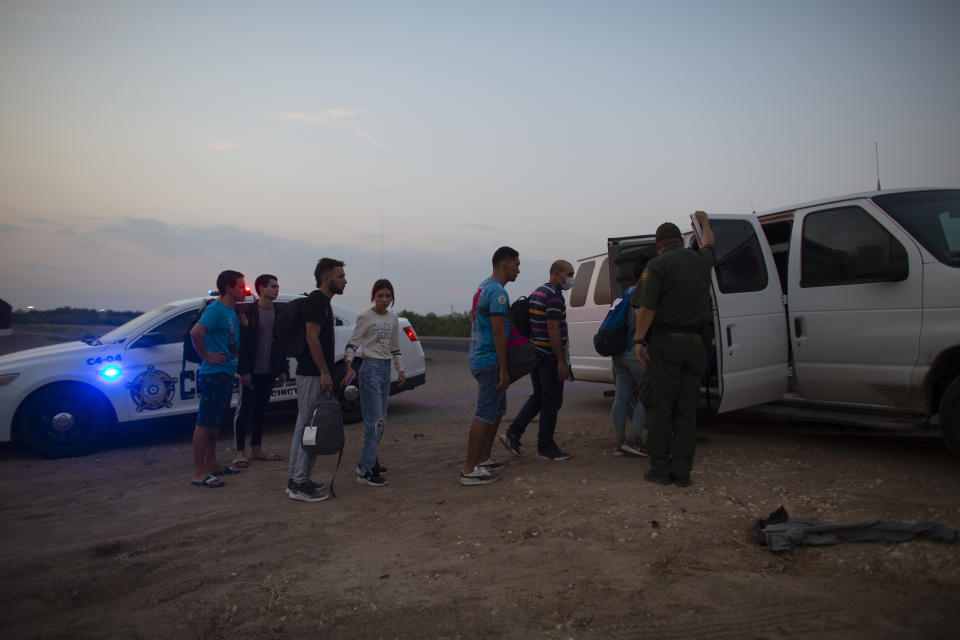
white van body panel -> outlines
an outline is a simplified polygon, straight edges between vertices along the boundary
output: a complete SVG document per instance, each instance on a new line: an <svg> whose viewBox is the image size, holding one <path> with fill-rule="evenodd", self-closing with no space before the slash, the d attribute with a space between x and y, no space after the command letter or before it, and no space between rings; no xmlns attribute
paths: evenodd
<svg viewBox="0 0 960 640"><path fill-rule="evenodd" d="M912 389L911 404L914 409L921 412L928 410L927 396L923 393L926 378L932 366L943 353L960 350L960 275L955 268L949 267L930 256L924 261L922 327L918 349L917 365L913 372L910 387Z"/></svg>
<svg viewBox="0 0 960 640"><path fill-rule="evenodd" d="M720 375L718 379L720 401L718 411L724 412L781 399L787 388L788 376L787 329L782 295L773 257L756 216L744 215L710 214L712 226L719 227L725 221L743 221L752 227L767 271L766 286L762 290L736 293L722 293L715 268L711 270L714 317L714 335ZM716 247L718 260L735 247Z"/></svg>
<svg viewBox="0 0 960 640"><path fill-rule="evenodd" d="M607 256L602 254L578 260L574 287L570 294L567 306L568 344L571 370L575 379L587 381L614 384L614 377L611 358L598 355L593 345L593 338L606 315L607 305L596 304L595 299L597 279L607 261ZM576 294L581 298L579 302L574 298ZM584 291L578 291L582 286Z"/></svg>
<svg viewBox="0 0 960 640"><path fill-rule="evenodd" d="M865 408L907 409L911 407L910 382L917 364L923 305L923 262L919 248L914 240L868 199L857 199L797 210L794 216L788 272L788 313L795 374L801 396L811 401L854 405ZM879 282L816 286L803 286L801 279L805 224L810 216L848 207L859 208L891 235L906 251L908 270L907 278L897 282ZM835 234L845 233L839 227Z"/></svg>

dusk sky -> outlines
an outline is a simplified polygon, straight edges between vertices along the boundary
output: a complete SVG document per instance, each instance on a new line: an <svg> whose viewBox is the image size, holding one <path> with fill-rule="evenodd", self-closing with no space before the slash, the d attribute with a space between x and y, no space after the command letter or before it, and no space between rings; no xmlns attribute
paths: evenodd
<svg viewBox="0 0 960 640"><path fill-rule="evenodd" d="M507 287L512 296L525 295L547 279L547 266L557 257L573 260L605 251L606 237L648 233L666 219L688 227L691 211L748 212L875 188L874 142L878 143L882 187L960 187L960 1L561 2L180 2L3 0L0 6L0 296L15 308L64 306L146 310L169 300L203 294L223 268L279 275L282 292L310 291L314 264L323 255L345 260L349 285L338 302L359 309L368 304L370 284L382 273L395 283L399 307L421 312L466 311L498 245L509 244L521 253L521 278Z"/></svg>

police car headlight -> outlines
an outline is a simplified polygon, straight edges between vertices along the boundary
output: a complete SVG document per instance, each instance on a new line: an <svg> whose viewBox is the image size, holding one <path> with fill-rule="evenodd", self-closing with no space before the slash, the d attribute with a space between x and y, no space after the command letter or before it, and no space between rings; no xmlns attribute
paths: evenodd
<svg viewBox="0 0 960 640"><path fill-rule="evenodd" d="M4 374L0 375L0 387L4 386L14 381L20 374L18 373L14 373L10 374Z"/></svg>

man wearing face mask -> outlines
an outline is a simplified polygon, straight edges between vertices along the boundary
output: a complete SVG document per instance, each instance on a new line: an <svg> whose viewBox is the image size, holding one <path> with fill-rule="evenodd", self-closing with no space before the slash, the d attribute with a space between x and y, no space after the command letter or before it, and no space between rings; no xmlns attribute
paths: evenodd
<svg viewBox="0 0 960 640"><path fill-rule="evenodd" d="M570 456L560 449L554 438L558 412L562 405L564 381L570 377L570 369L566 353L567 337L566 308L562 292L572 288L574 279L574 270L571 264L564 260L557 260L550 266L549 281L529 295L529 308L530 340L536 352L537 360L531 375L533 393L528 399L506 432L500 435L500 442L513 454L519 456L522 436L526 428L533 418L540 414L537 453L539 459L557 461L567 460Z"/></svg>

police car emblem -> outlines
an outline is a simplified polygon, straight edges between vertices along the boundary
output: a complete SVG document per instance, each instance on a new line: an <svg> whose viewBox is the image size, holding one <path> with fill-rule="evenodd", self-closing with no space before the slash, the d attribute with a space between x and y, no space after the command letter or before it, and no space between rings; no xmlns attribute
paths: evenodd
<svg viewBox="0 0 960 640"><path fill-rule="evenodd" d="M172 407L171 400L174 394L177 378L169 376L166 372L158 370L152 365L148 365L147 370L138 375L134 380L126 385L136 406L137 413L145 410L153 410L165 407Z"/></svg>

